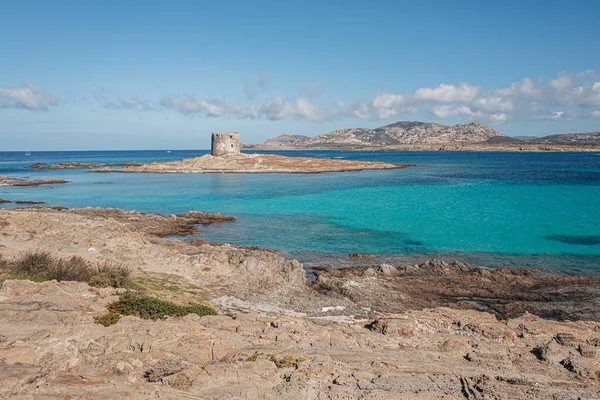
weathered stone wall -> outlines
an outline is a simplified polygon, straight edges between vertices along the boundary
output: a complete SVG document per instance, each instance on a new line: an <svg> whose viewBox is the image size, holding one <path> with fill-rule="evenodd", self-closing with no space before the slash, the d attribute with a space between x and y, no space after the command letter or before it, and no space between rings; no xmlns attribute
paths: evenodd
<svg viewBox="0 0 600 400"><path fill-rule="evenodd" d="M214 156L221 156L229 154L240 154L240 145L239 134L235 132L230 132L228 133L212 133L212 141L211 154Z"/></svg>

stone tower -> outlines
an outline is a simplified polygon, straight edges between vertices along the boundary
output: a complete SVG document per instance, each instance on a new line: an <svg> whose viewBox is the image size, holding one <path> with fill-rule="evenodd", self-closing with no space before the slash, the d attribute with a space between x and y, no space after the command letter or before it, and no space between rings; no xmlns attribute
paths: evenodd
<svg viewBox="0 0 600 400"><path fill-rule="evenodd" d="M240 145L239 134L235 132L231 132L227 133L213 133L212 137L211 156L221 156L229 154L240 154Z"/></svg>

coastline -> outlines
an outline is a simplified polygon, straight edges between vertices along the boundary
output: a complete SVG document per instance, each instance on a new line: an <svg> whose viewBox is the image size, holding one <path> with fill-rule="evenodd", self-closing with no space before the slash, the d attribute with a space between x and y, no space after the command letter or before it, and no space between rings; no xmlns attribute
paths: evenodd
<svg viewBox="0 0 600 400"><path fill-rule="evenodd" d="M394 145L388 146L362 146L340 145L305 147L281 146L274 147L255 144L247 144L242 146L242 150L287 151L305 151L316 150L320 151L331 150L354 152L375 152L379 151L384 152L531 152L535 153L542 152L600 152L600 145L575 145L535 143L439 143L433 144Z"/></svg>
<svg viewBox="0 0 600 400"><path fill-rule="evenodd" d="M5 280L0 291L1 369L8 382L3 388L19 387L22 394L41 395L63 390L70 394L96 390L101 398L120 397L142 398L145 391L154 390L165 396L192 394L210 397L213 389L231 396L257 389L268 398L280 397L291 391L311 399L316 391L333 396L419 396L460 398L465 386L503 398L518 396L526 386L538 388L529 398L572 395L587 396L598 391L600 375L597 364L600 337L598 279L568 277L527 269L493 269L432 261L418 266L382 265L345 270L320 271L315 285L309 286L301 263L288 261L267 250L241 248L198 241L189 242L160 238L174 226L190 226L189 216L202 216L208 224L226 219L197 212L167 217L117 210L28 208L0 210L0 252L8 259L28 249L42 249L63 257L78 256L90 261L125 263L133 270L133 280L153 287L157 294L179 302L201 295L222 314L214 317L172 317L154 322L126 316L108 329L92 322L118 294L119 289L94 289L83 283ZM165 374L162 384L152 383L142 377L159 363L180 366ZM552 317L528 307L532 302L557 313ZM280 360L289 354L297 363L277 365L269 354ZM91 339L106 349L100 352L86 345ZM69 315L69 325L63 325L63 315ZM28 361L18 368L14 361ZM231 382L224 390L221 381ZM77 350L65 352L65 345ZM28 303L28 313L20 311Z"/></svg>

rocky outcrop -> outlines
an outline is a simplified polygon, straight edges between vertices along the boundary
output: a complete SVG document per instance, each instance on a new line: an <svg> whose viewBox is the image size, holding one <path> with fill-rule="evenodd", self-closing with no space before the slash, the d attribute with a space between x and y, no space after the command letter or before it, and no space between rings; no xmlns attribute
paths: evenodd
<svg viewBox="0 0 600 400"><path fill-rule="evenodd" d="M142 164L133 162L111 163L84 163L74 162L70 163L48 164L43 164L39 162L25 167L30 169L45 170L51 170L74 169L88 169L106 167L115 167L138 166Z"/></svg>
<svg viewBox="0 0 600 400"><path fill-rule="evenodd" d="M525 313L558 320L589 320L600 321L600 279L593 277L578 277L558 275L544 271L522 268L489 268L473 266L459 262L449 263L433 260L418 265L400 266L383 265L368 267L339 269L327 271L316 271L315 288L332 296L341 296L355 303L379 312L398 312L444 306L487 311L503 319L517 317Z"/></svg>
<svg viewBox="0 0 600 400"><path fill-rule="evenodd" d="M35 186L57 184L63 184L68 182L63 179L55 179L33 180L29 180L17 178L13 178L4 176L0 176L0 186Z"/></svg>

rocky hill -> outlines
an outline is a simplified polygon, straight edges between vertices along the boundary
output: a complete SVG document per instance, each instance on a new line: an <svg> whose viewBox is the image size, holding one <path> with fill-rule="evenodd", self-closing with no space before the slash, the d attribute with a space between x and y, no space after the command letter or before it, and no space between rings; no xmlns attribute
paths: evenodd
<svg viewBox="0 0 600 400"><path fill-rule="evenodd" d="M292 135L284 134L267 140L264 143L265 146L275 147L286 146L296 141L300 141L310 139L310 137L302 135Z"/></svg>
<svg viewBox="0 0 600 400"><path fill-rule="evenodd" d="M373 129L363 128L340 129L329 133L310 138L301 138L293 141L288 134L268 141L262 146L269 147L272 143L283 144L288 147L308 148L313 147L349 147L372 146L388 146L410 144L466 143L476 143L483 142L491 138L505 136L491 128L475 123L451 126L435 123L430 123L414 121L403 121Z"/></svg>
<svg viewBox="0 0 600 400"><path fill-rule="evenodd" d="M600 132L590 132L588 133L580 133L558 134L551 135L538 138L531 141L538 143L565 144L588 145L600 145Z"/></svg>

